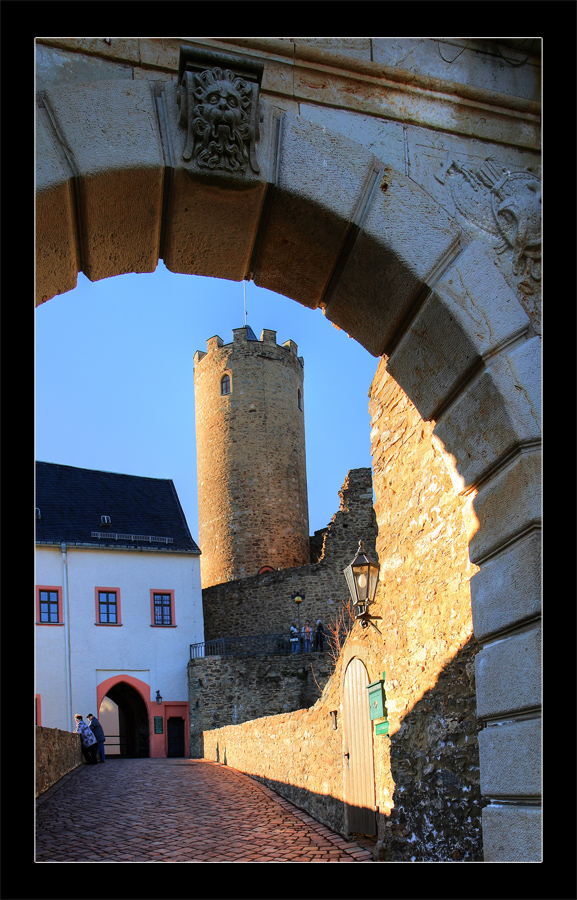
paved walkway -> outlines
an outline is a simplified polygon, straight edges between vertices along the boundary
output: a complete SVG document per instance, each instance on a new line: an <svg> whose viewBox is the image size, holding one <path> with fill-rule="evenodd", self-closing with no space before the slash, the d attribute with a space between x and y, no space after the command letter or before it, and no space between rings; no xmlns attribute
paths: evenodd
<svg viewBox="0 0 577 900"><path fill-rule="evenodd" d="M348 842L257 781L229 767L205 760L175 759L108 760L104 765L83 765L65 777L36 800L36 862L84 861L105 862L339 862L372 861L371 845Z"/></svg>

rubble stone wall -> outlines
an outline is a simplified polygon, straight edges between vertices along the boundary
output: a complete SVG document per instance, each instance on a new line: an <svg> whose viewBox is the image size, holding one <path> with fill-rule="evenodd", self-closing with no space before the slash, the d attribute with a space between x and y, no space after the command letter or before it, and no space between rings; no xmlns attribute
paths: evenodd
<svg viewBox="0 0 577 900"><path fill-rule="evenodd" d="M371 469L363 468L349 471L339 494L340 505L325 533L322 554L318 562L234 581L203 589L203 604L206 641L222 637L256 634L288 633L293 619L297 620L300 613L301 629L308 618L313 627L319 618L327 628L338 619L349 597L342 571L356 555L359 540L363 539L366 551L375 558L376 527L374 514ZM298 590L304 597L299 610L291 597Z"/></svg>
<svg viewBox="0 0 577 900"><path fill-rule="evenodd" d="M203 758L206 754L202 739L203 731L241 723L290 711L306 709L317 701L334 668L334 659L326 652L297 653L286 656L277 655L258 658L238 658L208 657L191 660L188 669L191 736L190 741L190 754L192 758Z"/></svg>
<svg viewBox="0 0 577 900"><path fill-rule="evenodd" d="M70 771L83 763L80 738L77 734L60 730L61 729L36 726L36 796L43 793Z"/></svg>

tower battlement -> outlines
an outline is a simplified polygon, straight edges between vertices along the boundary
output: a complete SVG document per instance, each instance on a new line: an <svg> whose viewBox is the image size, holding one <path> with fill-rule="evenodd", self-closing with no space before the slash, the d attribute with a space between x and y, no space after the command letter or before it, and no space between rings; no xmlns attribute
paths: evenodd
<svg viewBox="0 0 577 900"><path fill-rule="evenodd" d="M218 334L207 340L207 351L197 350L194 355L194 362L196 366L211 353L222 348L239 347L247 344L251 345L260 344L284 349L298 359L301 365L304 365L304 359L298 356L298 345L291 338L277 345L277 330L263 329L258 339L250 326L246 325L233 330L233 341L225 344L222 338Z"/></svg>

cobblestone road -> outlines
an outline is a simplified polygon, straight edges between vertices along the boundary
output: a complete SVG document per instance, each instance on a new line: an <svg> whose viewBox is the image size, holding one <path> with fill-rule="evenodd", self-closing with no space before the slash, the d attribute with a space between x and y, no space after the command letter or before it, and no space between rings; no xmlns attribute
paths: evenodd
<svg viewBox="0 0 577 900"><path fill-rule="evenodd" d="M266 787L240 772L207 760L171 759L108 760L104 765L78 767L36 800L36 862L84 861L175 862L341 862L372 861L371 845L348 842Z"/></svg>

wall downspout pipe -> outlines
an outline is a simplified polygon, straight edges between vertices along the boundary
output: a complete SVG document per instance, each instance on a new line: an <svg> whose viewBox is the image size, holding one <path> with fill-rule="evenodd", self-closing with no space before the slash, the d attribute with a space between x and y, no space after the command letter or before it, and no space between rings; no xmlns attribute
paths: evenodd
<svg viewBox="0 0 577 900"><path fill-rule="evenodd" d="M62 541L61 546L63 570L63 595L65 615L65 657L66 679L66 698L68 729L73 732L71 698L71 676L70 653L71 648L70 643L70 621L69 602L68 579L67 548L66 543Z"/></svg>

